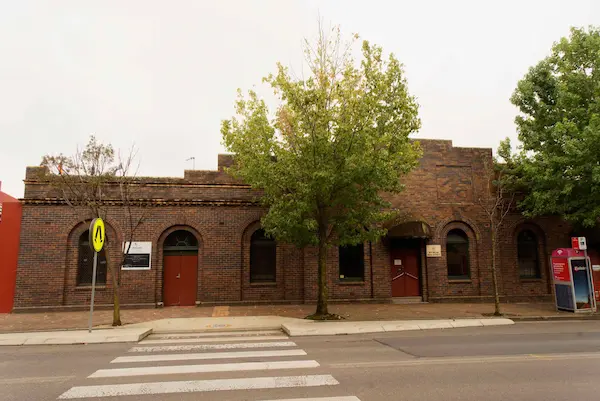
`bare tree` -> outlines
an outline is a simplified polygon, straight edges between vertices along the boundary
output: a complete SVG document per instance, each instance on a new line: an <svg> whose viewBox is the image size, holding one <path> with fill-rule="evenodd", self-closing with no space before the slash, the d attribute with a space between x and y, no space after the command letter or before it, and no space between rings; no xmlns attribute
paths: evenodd
<svg viewBox="0 0 600 401"><path fill-rule="evenodd" d="M483 179L486 184L478 199L478 203L486 215L490 224L491 239L492 245L492 260L491 265L495 307L494 316L501 316L497 266L498 240L498 234L503 224L508 213L512 210L514 202L514 192L509 190L505 175L504 165L500 163L494 158L490 159L484 157L482 160L484 167ZM502 158L506 145L503 141L499 148L499 154Z"/></svg>
<svg viewBox="0 0 600 401"><path fill-rule="evenodd" d="M123 240L128 246L118 246L120 257L119 263L111 263L107 255L107 266L112 279L113 299L113 327L122 325L120 314L119 289L121 284L120 267L125 264L134 238L145 217L144 204L135 197L137 166L134 170L134 164L137 154L134 146L127 153L115 152L111 144L102 144L92 135L83 150L78 148L75 154L70 157L61 154L57 156L48 155L44 156L41 165L47 168L49 173L46 177L52 187L58 190L65 203L75 210L83 224L96 216L108 221L111 207L120 207L123 212L118 214L123 232ZM107 236L107 247L112 239Z"/></svg>

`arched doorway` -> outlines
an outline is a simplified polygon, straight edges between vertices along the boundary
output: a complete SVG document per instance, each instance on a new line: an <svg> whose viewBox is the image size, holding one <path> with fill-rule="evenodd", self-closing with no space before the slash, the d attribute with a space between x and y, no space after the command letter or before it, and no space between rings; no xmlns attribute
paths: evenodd
<svg viewBox="0 0 600 401"><path fill-rule="evenodd" d="M177 230L167 236L163 244L163 253L164 257L163 270L163 301L165 306L194 306L196 301L198 270L198 241L194 235L190 232L185 230Z"/></svg>

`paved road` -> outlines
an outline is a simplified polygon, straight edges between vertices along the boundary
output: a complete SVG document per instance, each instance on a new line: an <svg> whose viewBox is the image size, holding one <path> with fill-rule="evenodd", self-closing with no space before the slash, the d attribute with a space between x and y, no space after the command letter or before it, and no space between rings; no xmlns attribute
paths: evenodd
<svg viewBox="0 0 600 401"><path fill-rule="evenodd" d="M563 323L524 323L511 326L331 337L289 338L278 332L259 332L220 336L199 334L155 335L136 345L50 346L0 347L0 401L75 399L98 399L140 401L176 400L233 401L291 400L320 401L436 401L441 400L538 401L597 399L600 392L600 322L572 322Z"/></svg>

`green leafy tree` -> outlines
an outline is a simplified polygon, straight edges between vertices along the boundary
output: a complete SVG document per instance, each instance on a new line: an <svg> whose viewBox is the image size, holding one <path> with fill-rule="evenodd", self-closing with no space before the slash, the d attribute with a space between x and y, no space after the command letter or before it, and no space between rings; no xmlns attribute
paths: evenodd
<svg viewBox="0 0 600 401"><path fill-rule="evenodd" d="M529 70L519 83L510 101L520 109L520 115L515 118L522 147L521 153L512 160L518 164L513 173L513 184L524 190L525 198L519 203L526 214L531 216L547 214L561 216L569 221L586 226L595 226L600 216L600 33L599 28L591 27L587 29L572 28L569 36L554 44L551 54Z"/></svg>
<svg viewBox="0 0 600 401"><path fill-rule="evenodd" d="M244 98L241 94L236 104L237 116L223 122L221 130L224 144L234 155L233 174L260 191L262 200L269 210L261 221L268 234L279 240L302 247L312 245L318 247L318 296L316 313L311 318L334 318L328 313L327 248L339 245L359 244L368 240L376 240L386 233L382 224L388 217L388 205L383 193L399 193L403 188L399 178L415 167L420 156L419 145L409 139L409 135L419 129L418 106L414 98L409 95L401 64L393 55L384 58L381 48L363 41L361 65L357 65L350 52L358 37L347 43L341 42L339 29L334 28L328 36L321 28L315 46L305 41L305 56L309 71L308 76L301 79L292 76L288 69L278 64L277 72L264 79L271 87L280 102L274 114L270 114L266 104L253 90Z"/></svg>
<svg viewBox="0 0 600 401"><path fill-rule="evenodd" d="M57 155L44 155L41 165L47 168L48 174L43 177L57 190L63 201L76 212L82 223L89 223L89 219L98 217L108 221L111 209L116 205L122 209L120 220L123 231L123 240L128 243L127 247L119 246L121 258L115 263L110 260L108 251L106 255L108 269L112 278L113 302L113 327L122 325L121 319L119 295L120 281L119 267L125 264L133 241L139 228L143 223L145 215L144 204L136 199L135 175L138 169L133 169L136 152L133 147L128 154L116 153L112 145L100 142L92 135L84 149L78 149L73 156ZM107 236L105 246L110 247L113 239Z"/></svg>

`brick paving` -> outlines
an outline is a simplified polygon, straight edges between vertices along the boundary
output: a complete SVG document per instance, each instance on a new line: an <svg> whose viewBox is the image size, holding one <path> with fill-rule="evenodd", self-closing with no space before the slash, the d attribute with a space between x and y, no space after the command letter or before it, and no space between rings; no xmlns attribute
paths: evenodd
<svg viewBox="0 0 600 401"><path fill-rule="evenodd" d="M393 304L338 304L330 305L330 312L339 314L351 321L424 319L475 318L488 316L494 309L492 304L474 304L462 303L434 304L424 303L403 305ZM127 324L139 323L147 321L170 318L242 316L278 316L302 318L314 312L315 305L270 305L248 306L186 307L171 307L155 309L122 310L122 323ZM71 311L63 312L0 314L0 332L9 332L87 328L88 311ZM503 304L502 309L507 317L576 317L574 314L556 311L553 304L545 303L530 303L528 304ZM94 326L103 326L110 325L112 320L112 311L108 310L94 311Z"/></svg>

